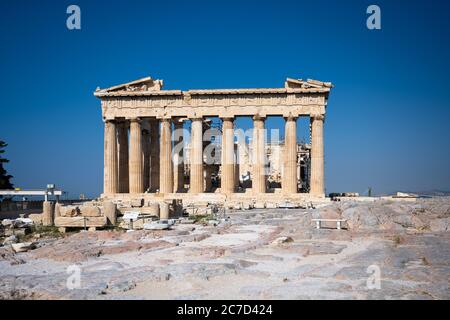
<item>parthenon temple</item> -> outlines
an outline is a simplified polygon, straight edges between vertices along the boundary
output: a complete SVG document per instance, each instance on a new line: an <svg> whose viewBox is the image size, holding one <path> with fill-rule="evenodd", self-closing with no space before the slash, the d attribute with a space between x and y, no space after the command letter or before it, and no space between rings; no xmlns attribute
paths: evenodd
<svg viewBox="0 0 450 320"><path fill-rule="evenodd" d="M298 202L324 198L324 121L328 97L333 85L329 82L288 78L282 88L179 90L163 90L163 81L147 77L138 80L104 89L97 88L94 95L100 99L104 124L104 190L101 198L117 201L128 201L139 198L143 201L165 201L178 200L186 202L207 201L227 203L253 201L272 205L284 201ZM267 143L265 120L271 116L284 117L284 140L278 144ZM253 124L251 137L240 139L236 132L234 121L239 117L251 117ZM299 143L297 137L297 120L302 117L309 118L310 143ZM212 130L214 138L205 138L207 130ZM211 150L212 160L208 162L207 149ZM188 130L189 136L176 133ZM275 150L280 154L276 158L273 154Z"/></svg>

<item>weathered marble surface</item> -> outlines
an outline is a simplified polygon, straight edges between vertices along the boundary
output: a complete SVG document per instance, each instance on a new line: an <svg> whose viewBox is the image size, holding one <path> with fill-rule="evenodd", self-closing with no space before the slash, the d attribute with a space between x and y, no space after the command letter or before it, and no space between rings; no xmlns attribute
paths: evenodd
<svg viewBox="0 0 450 320"><path fill-rule="evenodd" d="M14 255L4 247L0 249L0 298L69 299L157 299L408 299L450 299L450 232L438 232L426 227L434 221L448 218L450 205L448 198L421 201L417 203L337 204L313 210L289 210L273 209L242 211L230 214L231 219L217 226L192 224L182 224L169 231L139 231L128 233L108 231L78 233L59 240L46 240L34 251ZM311 217L329 213L337 209L340 214L353 207L357 228L346 230L316 230L311 223ZM81 267L81 289L71 290L66 289L67 267L73 263ZM381 289L368 290L366 283L369 275L367 268L372 265L379 266L381 273ZM360 216L372 214L385 217L380 224ZM410 216L421 218L424 225L407 222ZM281 237L290 237L293 241L273 241ZM384 228L392 223L394 228Z"/></svg>

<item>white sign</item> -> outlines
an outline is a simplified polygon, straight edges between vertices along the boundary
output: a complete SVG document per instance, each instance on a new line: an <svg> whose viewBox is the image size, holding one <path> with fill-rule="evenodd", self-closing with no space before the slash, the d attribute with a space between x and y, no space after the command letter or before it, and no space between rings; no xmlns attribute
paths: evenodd
<svg viewBox="0 0 450 320"><path fill-rule="evenodd" d="M123 219L129 221L135 221L137 220L140 213L139 211L126 211L124 214Z"/></svg>

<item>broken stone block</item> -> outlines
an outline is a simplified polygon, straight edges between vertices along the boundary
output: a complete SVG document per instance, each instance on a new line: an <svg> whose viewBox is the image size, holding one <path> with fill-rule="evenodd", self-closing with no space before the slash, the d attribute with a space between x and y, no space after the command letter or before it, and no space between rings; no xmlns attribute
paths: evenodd
<svg viewBox="0 0 450 320"><path fill-rule="evenodd" d="M281 237L279 237L272 242L273 245L279 245L285 243L293 242L294 241L291 237L283 236Z"/></svg>
<svg viewBox="0 0 450 320"><path fill-rule="evenodd" d="M89 227L103 227L107 225L107 221L106 217L102 216L100 217L78 217L74 218L70 217L57 217L55 220L55 226L60 227L72 227L70 228L76 227L80 228Z"/></svg>
<svg viewBox="0 0 450 320"><path fill-rule="evenodd" d="M14 235L12 235L8 237L3 241L3 244L4 246L13 244L14 243L18 242L18 238Z"/></svg>
<svg viewBox="0 0 450 320"><path fill-rule="evenodd" d="M75 217L80 215L80 210L78 206L60 206L60 216L63 217Z"/></svg>
<svg viewBox="0 0 450 320"><path fill-rule="evenodd" d="M55 208L54 217L58 217L61 216L61 204L57 202L55 205Z"/></svg>
<svg viewBox="0 0 450 320"><path fill-rule="evenodd" d="M66 233L67 229L66 227L58 227L58 231L61 233Z"/></svg>
<svg viewBox="0 0 450 320"><path fill-rule="evenodd" d="M254 207L254 208L258 209L262 209L266 208L266 206L265 202L255 202Z"/></svg>
<svg viewBox="0 0 450 320"><path fill-rule="evenodd" d="M23 236L27 235L31 233L31 229L28 225L27 227L17 228L10 228L5 230L5 236L9 236L14 235L19 236Z"/></svg>
<svg viewBox="0 0 450 320"><path fill-rule="evenodd" d="M168 219L169 217L169 204L168 204L164 202L160 203L160 219Z"/></svg>
<svg viewBox="0 0 450 320"><path fill-rule="evenodd" d="M242 208L244 210L249 210L253 207L252 206L249 202L245 203L242 203L241 209Z"/></svg>
<svg viewBox="0 0 450 320"><path fill-rule="evenodd" d="M11 244L12 247L14 251L15 252L17 253L24 252L35 249L36 247L35 243L33 242L28 242L24 243L15 243Z"/></svg>
<svg viewBox="0 0 450 320"><path fill-rule="evenodd" d="M131 202L131 207L142 207L143 205L143 199L132 199Z"/></svg>
<svg viewBox="0 0 450 320"><path fill-rule="evenodd" d="M6 227L8 227L12 225L13 224L13 220L9 219L3 219L2 221L2 225Z"/></svg>
<svg viewBox="0 0 450 320"><path fill-rule="evenodd" d="M159 223L151 222L153 223L145 223L143 226L144 229L147 230L165 230L170 228L169 224Z"/></svg>
<svg viewBox="0 0 450 320"><path fill-rule="evenodd" d="M277 204L275 203L268 202L267 204L266 202L266 208L271 209L275 209L277 208Z"/></svg>
<svg viewBox="0 0 450 320"><path fill-rule="evenodd" d="M106 201L103 206L104 214L104 215L107 219L107 223L111 225L115 225L117 221L117 210L116 206L113 202L109 201Z"/></svg>
<svg viewBox="0 0 450 320"><path fill-rule="evenodd" d="M154 216L159 216L160 214L160 207L158 203L150 203L149 206L149 214L153 215Z"/></svg>
<svg viewBox="0 0 450 320"><path fill-rule="evenodd" d="M28 217L32 220L34 224L38 225L42 224L42 214L29 214Z"/></svg>
<svg viewBox="0 0 450 320"><path fill-rule="evenodd" d="M217 226L220 222L221 221L215 220L208 220L208 224L210 225Z"/></svg>
<svg viewBox="0 0 450 320"><path fill-rule="evenodd" d="M52 202L48 201L44 201L43 203L43 207L42 222L43 226L52 226L54 222L54 205Z"/></svg>
<svg viewBox="0 0 450 320"><path fill-rule="evenodd" d="M101 213L99 208L95 206L82 206L80 209L81 214L82 216L91 217L97 217L101 216Z"/></svg>

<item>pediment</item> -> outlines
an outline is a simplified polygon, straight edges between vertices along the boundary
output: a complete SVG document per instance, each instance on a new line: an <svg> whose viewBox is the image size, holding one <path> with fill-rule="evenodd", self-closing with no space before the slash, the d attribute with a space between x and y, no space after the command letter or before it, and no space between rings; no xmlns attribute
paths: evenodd
<svg viewBox="0 0 450 320"><path fill-rule="evenodd" d="M163 86L163 80L156 80L149 77L144 78L140 79L103 89L97 88L96 92L107 93L132 92L139 92L156 91L160 91Z"/></svg>
<svg viewBox="0 0 450 320"><path fill-rule="evenodd" d="M285 84L285 88L296 89L300 89L321 88L332 88L333 86L331 82L324 82L316 80L310 79L305 80L301 79L299 79L287 78Z"/></svg>

